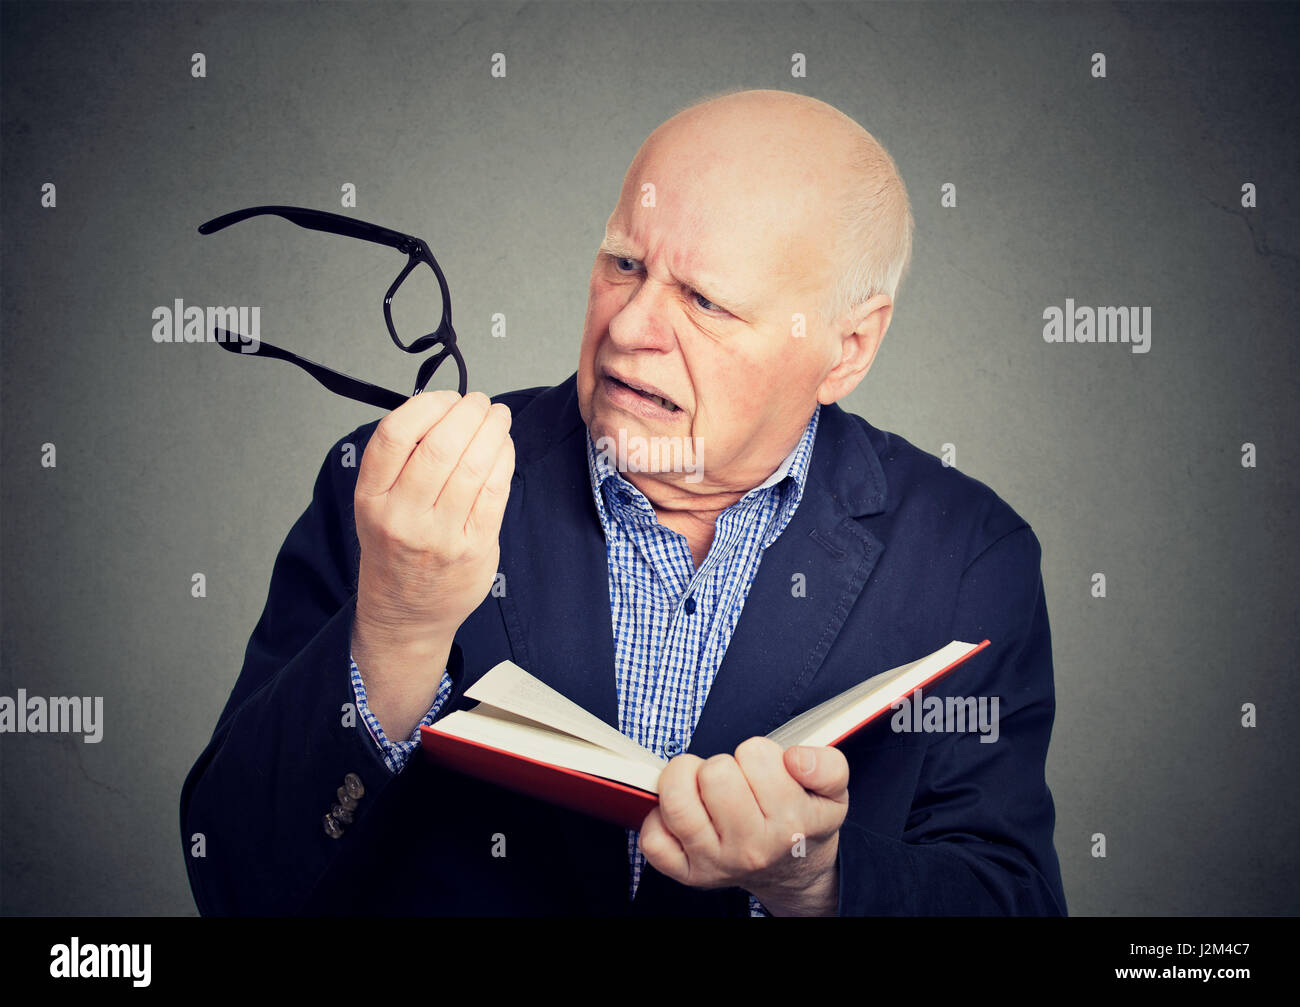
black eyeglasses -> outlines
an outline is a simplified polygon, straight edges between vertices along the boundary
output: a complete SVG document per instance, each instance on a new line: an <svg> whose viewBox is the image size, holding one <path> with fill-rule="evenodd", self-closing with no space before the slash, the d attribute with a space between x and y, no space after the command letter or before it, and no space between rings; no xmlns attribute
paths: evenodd
<svg viewBox="0 0 1300 1007"><path fill-rule="evenodd" d="M302 227L365 240L388 246L408 255L408 262L387 290L383 303L384 317L391 339L398 348L410 353L417 353L441 344L441 351L420 363L413 395L421 392L441 363L450 355L459 369L459 394L466 395L467 373L452 324L450 297L446 280L427 244L421 239L339 214L290 206L268 205L247 208L231 212L203 223L197 228L200 234L211 234L254 216L266 214L278 215ZM230 352L284 360L299 366L332 392L374 406L391 410L408 400L408 396L356 379L290 352L259 340L254 351L246 352L237 343L250 344L254 340L225 329L216 329L218 344ZM426 263L434 272L441 292L442 316L438 328L405 345L395 329L392 314L392 301L398 289L417 267Z"/></svg>

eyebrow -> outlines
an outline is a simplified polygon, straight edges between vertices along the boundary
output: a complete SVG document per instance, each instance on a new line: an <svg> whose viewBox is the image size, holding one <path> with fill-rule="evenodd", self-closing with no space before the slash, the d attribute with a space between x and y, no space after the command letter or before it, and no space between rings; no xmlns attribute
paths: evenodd
<svg viewBox="0 0 1300 1007"><path fill-rule="evenodd" d="M749 299L733 296L723 288L721 284L706 276L694 278L682 277L680 281L716 304L733 313L750 314L755 311L755 303ZM622 235L612 232L606 232L599 251L620 258L640 259L631 245Z"/></svg>

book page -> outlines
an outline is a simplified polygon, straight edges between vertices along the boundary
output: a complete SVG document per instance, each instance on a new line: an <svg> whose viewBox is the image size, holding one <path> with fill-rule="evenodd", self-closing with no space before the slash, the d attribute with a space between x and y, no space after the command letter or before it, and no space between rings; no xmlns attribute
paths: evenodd
<svg viewBox="0 0 1300 1007"><path fill-rule="evenodd" d="M465 692L466 696L582 740L641 764L662 769L665 761L539 680L509 660L497 664Z"/></svg>
<svg viewBox="0 0 1300 1007"><path fill-rule="evenodd" d="M555 731L513 714L487 706L470 711L455 711L432 725L435 731L487 745L538 761L580 771L656 793L658 777L665 763L647 764L629 759L583 740Z"/></svg>
<svg viewBox="0 0 1300 1007"><path fill-rule="evenodd" d="M786 748L797 745L827 746L875 714L892 706L900 699L944 669L972 653L978 645L954 641L927 657L883 672L797 716L766 736Z"/></svg>

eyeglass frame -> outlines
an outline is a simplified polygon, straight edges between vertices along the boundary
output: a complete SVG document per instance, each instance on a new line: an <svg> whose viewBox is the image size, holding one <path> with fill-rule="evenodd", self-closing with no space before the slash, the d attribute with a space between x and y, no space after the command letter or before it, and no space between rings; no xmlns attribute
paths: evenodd
<svg viewBox="0 0 1300 1007"><path fill-rule="evenodd" d="M204 222L198 228L199 234L208 235L255 216L269 214L279 216L305 228L356 238L391 247L407 255L408 262L387 290L383 303L384 318L392 342L405 352L414 354L442 343L442 350L420 363L413 395L420 394L440 364L450 355L456 362L459 374L459 394L465 396L467 389L467 371L452 322L450 294L443 272L426 242L417 237L332 212L282 205L263 205L233 211ZM253 354L246 353L235 342L252 343L250 338L226 329L216 329L217 333L234 338L218 341L219 345L231 352L283 360L299 366L332 392L380 408L395 409L411 397L350 376L261 340ZM408 346L401 341L392 321L391 300L401 284L422 261L432 268L440 287L443 307L441 322L436 330L416 339Z"/></svg>

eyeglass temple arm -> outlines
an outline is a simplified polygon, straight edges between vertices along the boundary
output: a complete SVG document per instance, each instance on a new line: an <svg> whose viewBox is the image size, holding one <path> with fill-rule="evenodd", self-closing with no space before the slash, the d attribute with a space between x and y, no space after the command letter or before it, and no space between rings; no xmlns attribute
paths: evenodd
<svg viewBox="0 0 1300 1007"><path fill-rule="evenodd" d="M258 215L277 215L305 228L352 237L385 245L409 253L413 247L422 246L423 242L412 236L341 215L313 209L280 205L266 205L237 210L214 218L199 225L198 232L205 235L214 233L234 224Z"/></svg>
<svg viewBox="0 0 1300 1007"><path fill-rule="evenodd" d="M297 365L332 392L386 410L393 410L405 402L409 397L388 389L346 375L296 354L276 347L264 341L257 341L257 350L249 352L239 348L253 343L250 339L228 330L217 328L215 332L218 345L230 352L247 356L257 356L286 361Z"/></svg>

